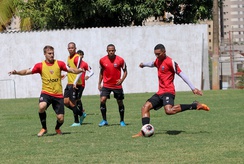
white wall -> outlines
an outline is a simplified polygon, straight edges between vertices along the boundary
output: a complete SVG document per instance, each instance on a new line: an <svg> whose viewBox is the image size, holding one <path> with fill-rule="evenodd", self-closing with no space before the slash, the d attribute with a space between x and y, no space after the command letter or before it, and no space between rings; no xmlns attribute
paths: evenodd
<svg viewBox="0 0 244 164"><path fill-rule="evenodd" d="M0 43L1 47L0 52L0 64L2 72L0 74L0 86L1 84L0 98L14 98L15 96L18 98L39 97L41 89L41 79L39 74L26 76L8 76L8 72L14 69L19 70L32 67L36 63L44 60L43 49L44 45L52 45L55 49L55 59L66 61L68 55L67 44L72 41L76 43L77 49L81 49L85 52L84 60L94 69L95 75L87 81L84 95L95 95L99 94L97 87L98 80L99 66L98 62L100 58L106 54L106 46L111 43L115 45L117 50L117 55L122 56L126 61L128 69L128 75L123 84L125 93L133 93L156 92L158 88L157 73L155 68L146 68L142 69L138 66L140 62L154 61L155 57L153 51L156 44L161 43L165 45L167 54L175 60L184 72L188 75L190 79L196 87L201 88L201 80L202 68L204 73L204 90L209 89L209 81L207 43L207 25L171 25L167 26L153 26L131 27L97 28L80 29L48 31L42 31L11 33L4 33L0 34ZM176 91L187 91L191 89L177 76L175 81ZM65 86L67 78L63 82L63 89ZM14 92L14 83L16 88L16 94ZM11 80L6 82L6 78ZM202 63L202 58L204 59Z"/></svg>

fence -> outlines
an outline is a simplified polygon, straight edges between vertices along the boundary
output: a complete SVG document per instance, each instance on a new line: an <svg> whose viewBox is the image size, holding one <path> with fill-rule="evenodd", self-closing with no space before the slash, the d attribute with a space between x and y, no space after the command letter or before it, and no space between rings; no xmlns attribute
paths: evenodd
<svg viewBox="0 0 244 164"><path fill-rule="evenodd" d="M233 88L242 88L242 86L240 86L240 81L243 77L243 73L242 72L244 69L244 31L240 31L237 30L233 31L229 31L226 35L225 39L223 40L221 48L221 52L219 61L220 63L220 85L221 89Z"/></svg>
<svg viewBox="0 0 244 164"><path fill-rule="evenodd" d="M12 79L2 79L4 80L0 80L0 84L1 88L4 88L4 92L3 89L0 93L0 99L5 98L16 98L16 88L15 81Z"/></svg>

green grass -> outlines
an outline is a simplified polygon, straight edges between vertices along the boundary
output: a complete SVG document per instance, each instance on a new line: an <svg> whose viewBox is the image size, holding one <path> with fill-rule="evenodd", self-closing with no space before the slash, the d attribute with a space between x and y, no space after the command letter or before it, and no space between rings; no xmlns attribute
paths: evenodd
<svg viewBox="0 0 244 164"><path fill-rule="evenodd" d="M109 126L105 127L98 127L101 117L99 109L99 96L84 96L83 99L84 106L88 115L81 127L69 127L73 122L72 112L66 108L65 122L62 128L64 135L55 135L54 127L56 121L53 109L48 108L47 115L48 134L38 138L37 134L41 128L38 115L38 99L22 99L0 100L0 143L1 147L0 152L0 163L5 163L9 164L16 163L21 164L32 163L130 163L183 163L187 164L192 163L244 163L244 90L226 90L224 91L205 91L202 97L194 95L190 92L177 92L175 103L190 103L195 100L205 103L211 108L211 112L201 111L188 111L169 116L165 114L163 109L156 111L151 111L151 123L155 128L155 135L149 138L132 138L131 136L139 131L141 127L140 108L153 93L135 94L126 94L124 102L126 108L125 121L128 125L125 127L119 127L119 115L115 99L108 100L107 105L108 110L107 114L108 118Z"/></svg>

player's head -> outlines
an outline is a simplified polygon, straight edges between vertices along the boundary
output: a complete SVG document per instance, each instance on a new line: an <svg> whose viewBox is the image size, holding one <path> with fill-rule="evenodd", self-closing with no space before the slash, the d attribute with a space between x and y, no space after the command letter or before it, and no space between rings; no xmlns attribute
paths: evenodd
<svg viewBox="0 0 244 164"><path fill-rule="evenodd" d="M76 51L76 44L74 42L70 42L68 45L68 49L69 53L71 56L75 55Z"/></svg>
<svg viewBox="0 0 244 164"><path fill-rule="evenodd" d="M166 51L164 45L162 44L157 44L154 49L154 53L156 57L160 60L164 59L166 55Z"/></svg>
<svg viewBox="0 0 244 164"><path fill-rule="evenodd" d="M165 46L162 44L157 44L154 49L154 50L158 49L163 50L165 50Z"/></svg>
<svg viewBox="0 0 244 164"><path fill-rule="evenodd" d="M107 47L107 52L109 57L113 57L115 54L116 50L114 45L113 44L109 44Z"/></svg>
<svg viewBox="0 0 244 164"><path fill-rule="evenodd" d="M84 56L84 52L82 50L78 50L77 53L78 54L81 56L82 59Z"/></svg>
<svg viewBox="0 0 244 164"><path fill-rule="evenodd" d="M46 57L46 61L50 63L53 63L54 59L54 48L52 46L48 45L46 45L43 49L45 57Z"/></svg>

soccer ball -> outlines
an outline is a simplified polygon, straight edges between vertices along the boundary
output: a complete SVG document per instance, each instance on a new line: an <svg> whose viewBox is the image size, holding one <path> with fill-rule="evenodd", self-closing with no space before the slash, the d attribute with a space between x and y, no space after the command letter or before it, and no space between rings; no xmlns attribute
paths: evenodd
<svg viewBox="0 0 244 164"><path fill-rule="evenodd" d="M154 133L154 127L150 124L145 124L141 129L141 131L144 137L151 137Z"/></svg>

